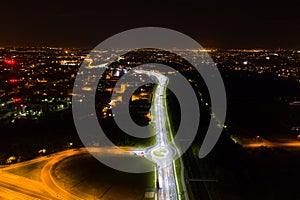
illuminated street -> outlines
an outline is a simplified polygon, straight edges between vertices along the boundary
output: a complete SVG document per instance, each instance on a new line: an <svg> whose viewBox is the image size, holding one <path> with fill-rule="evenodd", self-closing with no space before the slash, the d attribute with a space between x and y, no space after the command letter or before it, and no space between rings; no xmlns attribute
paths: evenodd
<svg viewBox="0 0 300 200"><path fill-rule="evenodd" d="M51 170L54 164L67 157L86 152L83 148L78 151L70 150L54 154L51 156L45 156L40 158L25 162L17 164L4 168L2 168L0 172L1 176L0 183L0 190L6 192L0 192L0 197L6 199L18 198L23 199L32 199L32 197L39 199L70 199L71 194L61 189L58 185L54 183L53 179L51 176ZM42 161L49 161L44 167L40 175L42 181L40 182L33 180L7 172L7 171L15 168L19 168L36 163L44 162ZM71 199L76 199L75 197Z"/></svg>
<svg viewBox="0 0 300 200"><path fill-rule="evenodd" d="M50 199L48 200L57 199L64 199L68 200L71 199L78 200L82 198L76 196L67 191L60 186L55 180L52 174L52 170L56 164L65 159L76 155L88 153L87 149L83 148L77 149L69 150L54 154L50 156L45 156L29 161L20 163L6 167L0 169L0 199ZM41 163L46 161L46 163L41 170L40 175L40 181L34 180L8 172L9 170L21 168L29 165ZM114 149L88 148L90 152L118 154L129 154L129 152L125 150L116 148Z"/></svg>
<svg viewBox="0 0 300 200"><path fill-rule="evenodd" d="M156 135L156 145L146 150L146 157L150 160L156 163L158 172L157 176L158 196L160 200L173 200L178 199L177 190L178 185L178 181L173 170L173 160L176 154L175 148L169 143L168 138L167 127L166 123L168 119L164 118L168 115L167 111L166 100L166 86L168 83L168 77L152 72L147 72L152 76L156 77L158 82L155 95L153 93L154 99L151 106L153 106L151 115L154 116L155 129Z"/></svg>
<svg viewBox="0 0 300 200"><path fill-rule="evenodd" d="M252 148L263 147L276 148L283 147L288 148L292 148L297 149L295 148L300 148L300 142L295 140L290 139L290 140L287 139L276 142L273 142L266 139L262 139L262 141L258 142L256 141L242 144L243 147L248 147Z"/></svg>

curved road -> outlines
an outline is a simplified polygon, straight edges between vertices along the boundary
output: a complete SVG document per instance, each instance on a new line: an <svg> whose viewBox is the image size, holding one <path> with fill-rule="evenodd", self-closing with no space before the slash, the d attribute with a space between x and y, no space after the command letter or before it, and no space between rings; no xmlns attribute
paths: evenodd
<svg viewBox="0 0 300 200"><path fill-rule="evenodd" d="M78 151L74 150L69 150L54 154L50 156L45 156L32 160L25 162L20 163L3 168L0 169L0 199L20 199L24 200L29 199L43 199L47 200L68 199L79 199L61 188L55 183L51 175L51 170L56 163L70 156L87 152L85 149L79 149ZM32 164L42 162L44 161L48 161L47 163L43 168L40 175L41 182L37 181L17 175L8 172L8 170L18 168L25 167Z"/></svg>
<svg viewBox="0 0 300 200"><path fill-rule="evenodd" d="M57 184L52 176L52 170L55 165L59 162L69 157L90 152L107 152L112 153L117 150L119 155L120 151L125 154L130 154L127 150L120 149L118 148L114 149L94 148L82 148L80 149L76 149L68 150L50 155L49 156L45 156L32 160L16 164L6 167L0 169L0 199L9 199L30 200L34 199L51 200L57 200L61 199L66 200L81 200L81 198L74 195L65 190ZM7 172L11 169L15 169L27 166L33 164L43 162L43 160L47 162L43 167L40 173L41 182L37 181L17 175Z"/></svg>

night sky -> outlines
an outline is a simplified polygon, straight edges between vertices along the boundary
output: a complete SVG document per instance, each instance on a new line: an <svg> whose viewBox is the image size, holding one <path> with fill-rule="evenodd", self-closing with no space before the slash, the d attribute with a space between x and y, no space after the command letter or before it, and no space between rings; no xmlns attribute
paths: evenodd
<svg viewBox="0 0 300 200"><path fill-rule="evenodd" d="M85 47L92 48L108 37L120 32L133 28L148 26L156 26L174 29L190 36L195 39L204 47L234 48L295 48L300 49L300 1L294 1L286 0L282 1L256 0L247 1L237 0L222 1L184 0L136 0L118 1L114 0L82 1L47 0L39 1L1 1L0 20L1 24L0 39L0 46L49 46L72 47Z"/></svg>

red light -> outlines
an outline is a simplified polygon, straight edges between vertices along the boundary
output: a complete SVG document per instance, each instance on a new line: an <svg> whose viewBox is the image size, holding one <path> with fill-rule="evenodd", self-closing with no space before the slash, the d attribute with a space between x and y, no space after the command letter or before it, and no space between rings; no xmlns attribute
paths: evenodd
<svg viewBox="0 0 300 200"><path fill-rule="evenodd" d="M16 103L21 101L21 98L12 98L12 100L15 104Z"/></svg>
<svg viewBox="0 0 300 200"><path fill-rule="evenodd" d="M17 63L16 62L14 59L5 59L5 61L4 62L9 65L13 65Z"/></svg>
<svg viewBox="0 0 300 200"><path fill-rule="evenodd" d="M19 81L16 79L10 79L9 82L12 83L17 83Z"/></svg>

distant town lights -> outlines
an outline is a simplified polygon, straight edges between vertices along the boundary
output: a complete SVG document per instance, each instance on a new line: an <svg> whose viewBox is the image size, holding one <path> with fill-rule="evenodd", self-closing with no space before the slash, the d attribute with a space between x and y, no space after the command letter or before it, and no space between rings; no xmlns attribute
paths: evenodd
<svg viewBox="0 0 300 200"><path fill-rule="evenodd" d="M5 61L4 62L9 65L15 65L16 63L17 62L13 59L5 59Z"/></svg>
<svg viewBox="0 0 300 200"><path fill-rule="evenodd" d="M16 79L10 79L9 82L12 83L17 83L19 81Z"/></svg>

